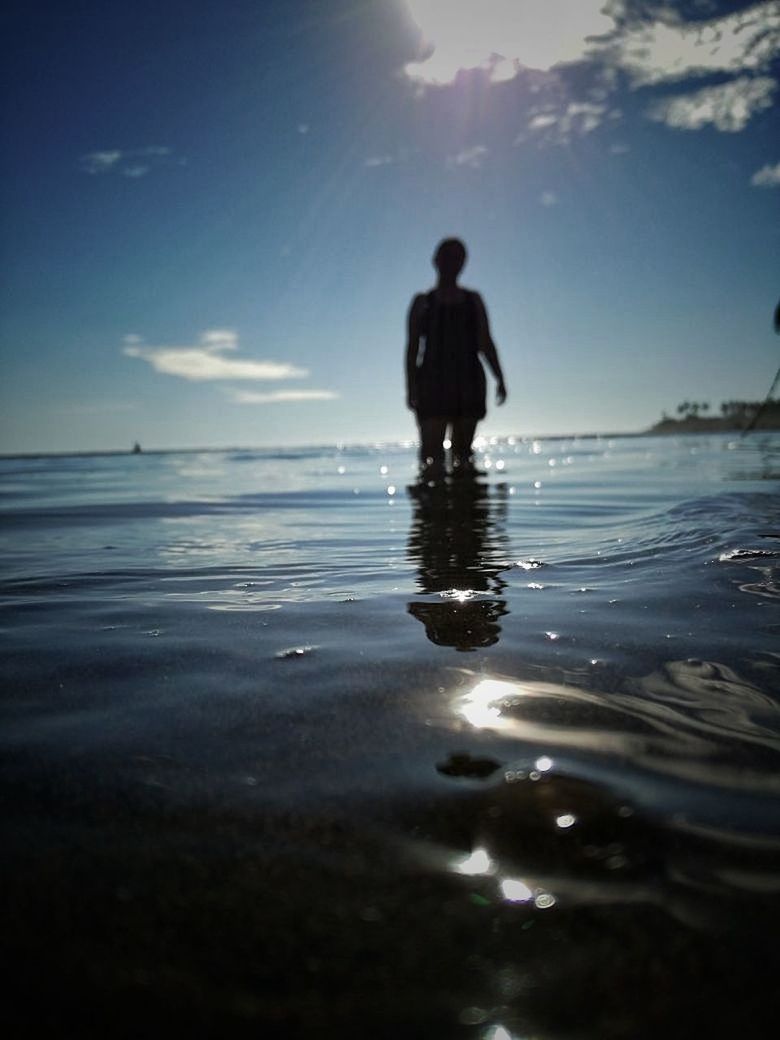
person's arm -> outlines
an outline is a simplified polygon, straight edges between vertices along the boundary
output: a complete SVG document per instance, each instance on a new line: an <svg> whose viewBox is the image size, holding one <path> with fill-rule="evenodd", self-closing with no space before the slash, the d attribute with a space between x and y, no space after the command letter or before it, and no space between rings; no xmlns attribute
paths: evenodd
<svg viewBox="0 0 780 1040"><path fill-rule="evenodd" d="M405 365L407 407L415 411L417 404L417 364L420 340L420 314L422 297L418 295L413 300L409 308L407 324L407 343Z"/></svg>
<svg viewBox="0 0 780 1040"><path fill-rule="evenodd" d="M497 382L496 393L496 401L500 406L506 400L507 394L503 373L496 348L491 336L486 308L479 294L475 294L477 303L479 350L485 358Z"/></svg>

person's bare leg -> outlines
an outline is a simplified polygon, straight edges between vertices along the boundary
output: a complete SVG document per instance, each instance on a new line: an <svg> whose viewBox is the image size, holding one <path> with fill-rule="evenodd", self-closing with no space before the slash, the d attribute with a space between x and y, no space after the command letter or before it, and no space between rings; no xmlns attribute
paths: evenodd
<svg viewBox="0 0 780 1040"><path fill-rule="evenodd" d="M452 452L453 470L463 471L471 468L473 464L472 459L472 445L478 420L462 418L453 422L451 438L452 442Z"/></svg>
<svg viewBox="0 0 780 1040"><path fill-rule="evenodd" d="M434 418L419 420L420 438L420 460L421 472L425 475L438 476L444 473L444 448L443 444L447 424L445 419Z"/></svg>

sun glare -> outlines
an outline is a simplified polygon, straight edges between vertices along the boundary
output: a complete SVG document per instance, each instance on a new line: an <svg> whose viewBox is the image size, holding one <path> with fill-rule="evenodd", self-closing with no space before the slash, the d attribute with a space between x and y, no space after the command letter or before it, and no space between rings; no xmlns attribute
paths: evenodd
<svg viewBox="0 0 780 1040"><path fill-rule="evenodd" d="M557 64L582 59L588 48L588 37L603 34L613 28L613 20L602 12L605 0L407 0L408 7L425 40L424 57L406 66L406 74L418 82L441 85L453 82L460 70L482 69L493 82L512 79L522 67L545 71Z"/></svg>

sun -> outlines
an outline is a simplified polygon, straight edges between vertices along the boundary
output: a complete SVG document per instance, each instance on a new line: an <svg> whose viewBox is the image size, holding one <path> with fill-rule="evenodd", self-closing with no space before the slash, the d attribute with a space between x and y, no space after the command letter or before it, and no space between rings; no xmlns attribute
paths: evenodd
<svg viewBox="0 0 780 1040"><path fill-rule="evenodd" d="M424 39L423 54L420 59L407 65L404 70L410 78L422 83L442 85L452 83L460 70L482 69L493 82L513 79L522 67L546 71L558 64L581 60L589 49L589 38L607 33L615 27L612 18L603 12L606 0L405 0L412 18L419 28Z"/></svg>

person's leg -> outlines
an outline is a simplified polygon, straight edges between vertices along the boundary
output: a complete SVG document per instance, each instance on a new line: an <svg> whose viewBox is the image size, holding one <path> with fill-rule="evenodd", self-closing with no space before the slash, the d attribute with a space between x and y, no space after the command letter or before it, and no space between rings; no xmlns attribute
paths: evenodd
<svg viewBox="0 0 780 1040"><path fill-rule="evenodd" d="M472 445L478 420L469 418L459 418L453 422L451 438L452 442L452 450L453 470L472 467Z"/></svg>
<svg viewBox="0 0 780 1040"><path fill-rule="evenodd" d="M446 419L434 418L418 420L420 432L420 459L421 471L428 473L437 474L444 471L444 449L443 444L447 423Z"/></svg>

